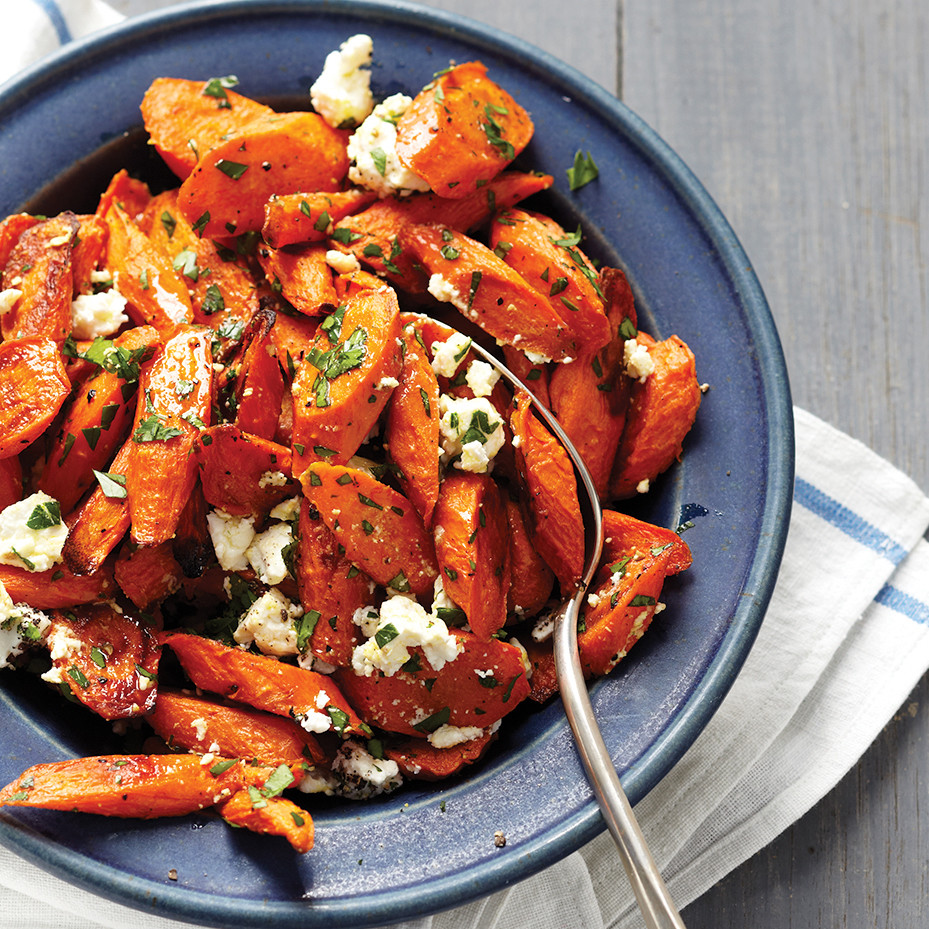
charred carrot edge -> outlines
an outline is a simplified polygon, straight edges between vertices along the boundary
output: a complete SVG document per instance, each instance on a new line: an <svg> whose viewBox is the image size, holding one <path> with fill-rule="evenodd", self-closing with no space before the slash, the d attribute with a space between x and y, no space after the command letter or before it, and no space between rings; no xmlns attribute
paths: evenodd
<svg viewBox="0 0 929 929"><path fill-rule="evenodd" d="M411 779L431 781L442 780L453 776L480 759L496 736L492 733L486 732L481 736L447 748L437 748L422 739L409 739L398 743L384 745L385 757L396 762L405 776Z"/></svg>

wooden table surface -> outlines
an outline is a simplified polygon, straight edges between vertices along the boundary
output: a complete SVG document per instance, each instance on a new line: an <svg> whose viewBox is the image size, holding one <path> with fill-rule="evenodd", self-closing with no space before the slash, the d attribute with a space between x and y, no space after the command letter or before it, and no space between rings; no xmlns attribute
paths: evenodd
<svg viewBox="0 0 929 929"><path fill-rule="evenodd" d="M929 205L921 184L929 184L929 53L929 5L923 0L822 0L796 3L764 0L430 0L427 6L456 11L525 39L567 62L615 93L668 141L708 188L741 239L767 294L788 359L794 402L861 440L929 490L929 459L925 443L929 412L929 241L920 233ZM809 929L827 927L915 929L929 925L929 752L929 683L925 678L856 767L811 812L683 911L689 928L747 926L756 929ZM175 0L109 0L125 14L171 5Z"/></svg>

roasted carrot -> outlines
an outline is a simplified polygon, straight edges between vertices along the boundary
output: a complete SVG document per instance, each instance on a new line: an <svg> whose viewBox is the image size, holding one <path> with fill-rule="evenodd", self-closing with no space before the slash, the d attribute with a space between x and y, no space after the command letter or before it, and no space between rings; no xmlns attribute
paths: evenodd
<svg viewBox="0 0 929 929"><path fill-rule="evenodd" d="M116 593L112 568L106 565L91 574L78 576L66 567L61 565L41 572L32 572L16 566L0 565L0 581L15 602L24 602L38 609L57 609L71 607L76 604L90 603L109 598Z"/></svg>
<svg viewBox="0 0 929 929"><path fill-rule="evenodd" d="M410 324L402 329L403 349L403 361L398 385L391 399L384 431L385 446L391 459L399 470L397 477L402 490L418 512L427 528L431 525L432 515L439 493L439 383L431 365L427 351L420 342L414 325Z"/></svg>
<svg viewBox="0 0 929 929"><path fill-rule="evenodd" d="M172 552L180 568L184 578L200 578L215 560L214 548L209 534L207 520L207 506L202 487L198 482L181 513L172 542Z"/></svg>
<svg viewBox="0 0 929 929"><path fill-rule="evenodd" d="M199 465L204 496L208 503L236 516L265 515L275 506L288 497L299 493L299 484L291 478L291 455L290 450L271 441L243 432L231 424L223 424L203 430L193 448Z"/></svg>
<svg viewBox="0 0 929 929"><path fill-rule="evenodd" d="M332 678L272 658L225 646L213 640L182 633L165 635L164 642L174 651L191 680L201 689L229 697L258 709L297 720L309 732L334 731L342 736L371 734L369 729L346 700Z"/></svg>
<svg viewBox="0 0 929 929"><path fill-rule="evenodd" d="M100 218L104 218L114 204L119 206L122 211L136 223L145 221L144 214L152 198L151 191L146 183L130 176L125 169L120 169L111 179L106 189L100 198L95 215Z"/></svg>
<svg viewBox="0 0 929 929"><path fill-rule="evenodd" d="M54 419L69 394L70 383L55 342L45 337L30 337L19 339L9 339L0 344L0 459L16 455L35 441Z"/></svg>
<svg viewBox="0 0 929 929"><path fill-rule="evenodd" d="M301 477L305 498L317 508L325 523L345 550L347 558L380 584L401 592L413 592L417 597L431 592L438 573L434 545L415 509L404 496L361 470L344 466L318 462L311 465Z"/></svg>
<svg viewBox="0 0 929 929"><path fill-rule="evenodd" d="M544 406L550 407L549 387L550 375L550 366L543 362L533 361L528 358L525 353L512 346L504 345L503 350L505 364L526 386Z"/></svg>
<svg viewBox="0 0 929 929"><path fill-rule="evenodd" d="M385 730L423 738L443 725L487 729L517 706L530 693L520 648L496 639L482 640L460 629L452 629L452 633L460 644L462 651L436 672L418 648L413 649L419 670L400 670L392 676L380 675L362 676L349 669L341 669L333 674L348 698L364 717Z"/></svg>
<svg viewBox="0 0 929 929"><path fill-rule="evenodd" d="M434 530L436 554L445 591L466 615L469 624L477 638L488 639L505 625L507 600L511 577L509 530L502 496L493 478L487 474L449 471L443 482L434 514Z"/></svg>
<svg viewBox="0 0 929 929"><path fill-rule="evenodd" d="M3 288L11 295L20 294L0 319L3 338L9 340L33 336L47 338L61 344L71 331L71 303L73 287L71 257L80 222L73 213L64 213L25 229L13 249L3 271Z"/></svg>
<svg viewBox="0 0 929 929"><path fill-rule="evenodd" d="M105 257L108 228L101 217L95 214L78 217L80 225L71 256L73 296L91 293L94 285L91 274L98 269Z"/></svg>
<svg viewBox="0 0 929 929"><path fill-rule="evenodd" d="M300 509L298 550L295 563L300 601L311 620L315 619L308 646L311 653L331 665L350 667L353 649L362 642L361 629L351 620L354 612L370 603L372 584L370 578L352 563L340 549L335 536L326 525L315 506L305 500Z"/></svg>
<svg viewBox="0 0 929 929"><path fill-rule="evenodd" d="M284 837L296 851L304 853L312 849L314 844L314 824L309 813L289 799L278 796L263 796L256 787L249 790L241 790L217 804L217 811L222 818L231 825L245 828L253 832Z"/></svg>
<svg viewBox="0 0 929 929"><path fill-rule="evenodd" d="M237 235L262 229L264 221L264 206L272 194L287 194L306 190L337 191L347 172L349 163L346 149L347 133L331 128L315 113L295 112L259 116L211 149L182 183L178 197L179 209L191 224L205 236Z"/></svg>
<svg viewBox="0 0 929 929"><path fill-rule="evenodd" d="M294 474L298 477L311 462L321 460L344 463L356 452L383 410L397 382L401 367L398 339L400 333L397 297L391 288L376 292L363 291L321 323L313 346L298 369L293 384L293 414L292 445L294 452Z"/></svg>
<svg viewBox="0 0 929 929"><path fill-rule="evenodd" d="M180 589L183 572L173 553L173 540L167 540L155 545L139 547L124 544L114 564L114 577L124 595L137 607L143 610L163 600Z"/></svg>
<svg viewBox="0 0 929 929"><path fill-rule="evenodd" d="M13 455L5 458L0 458L0 511L23 498L23 482L22 467L18 456Z"/></svg>
<svg viewBox="0 0 929 929"><path fill-rule="evenodd" d="M479 62L468 62L456 66L438 77L418 94L398 122L396 149L402 163L421 178L425 179L438 195L455 199L465 196L496 175L519 154L530 140L534 128L528 113L505 91L487 77L485 66Z"/></svg>
<svg viewBox="0 0 929 929"><path fill-rule="evenodd" d="M286 249L273 249L263 246L258 248L258 259L273 289L279 290L294 308L308 316L325 315L335 309L338 299L333 280L333 271L326 261L326 247L320 243Z"/></svg>
<svg viewBox="0 0 929 929"><path fill-rule="evenodd" d="M271 196L265 205L265 218L262 230L262 237L267 244L275 249L290 245L324 241L332 231L334 225L344 218L363 209L377 199L376 192L355 188L345 191L302 193L294 193Z"/></svg>
<svg viewBox="0 0 929 929"><path fill-rule="evenodd" d="M73 696L103 718L111 720L143 715L153 708L156 698L160 647L156 639L141 622L107 602L52 612L48 637L53 665L62 684L67 686Z"/></svg>
<svg viewBox="0 0 929 929"><path fill-rule="evenodd" d="M621 499L633 496L672 464L681 454L683 441L694 422L703 395L696 377L694 356L688 346L675 335L656 343L640 332L638 342L646 346L655 369L644 380L633 383L625 427L610 481L610 491L615 498Z"/></svg>
<svg viewBox="0 0 929 929"><path fill-rule="evenodd" d="M507 599L507 609L522 615L531 616L539 612L550 598L554 582L554 574L533 545L519 504L506 495L504 502L509 530L509 544L511 564L511 579Z"/></svg>
<svg viewBox="0 0 929 929"><path fill-rule="evenodd" d="M488 247L447 227L427 226L410 226L401 233L402 244L431 275L431 292L445 302L449 302L469 320L503 343L556 360L573 357L576 352L573 335L543 297Z"/></svg>
<svg viewBox="0 0 929 929"><path fill-rule="evenodd" d="M42 221L41 217L23 212L9 215L0 221L0 276L5 268L13 251L23 232ZM9 283L4 283L4 288L9 287Z"/></svg>
<svg viewBox="0 0 929 929"><path fill-rule="evenodd" d="M526 395L519 395L509 423L519 444L516 451L517 467L528 498L528 523L535 546L559 580L563 595L568 595L580 577L583 566L585 533L578 500L576 479L567 454L559 443L536 418Z"/></svg>
<svg viewBox="0 0 929 929"><path fill-rule="evenodd" d="M405 776L411 779L431 781L440 780L456 775L469 765L479 760L494 739L494 733L487 732L475 738L445 748L437 748L425 740L412 738L396 743L389 743L383 747L385 757L396 762Z"/></svg>

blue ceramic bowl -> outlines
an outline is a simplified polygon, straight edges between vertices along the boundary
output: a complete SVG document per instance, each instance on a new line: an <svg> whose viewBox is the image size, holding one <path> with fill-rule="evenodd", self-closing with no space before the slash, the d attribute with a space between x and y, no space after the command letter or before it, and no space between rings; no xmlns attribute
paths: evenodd
<svg viewBox="0 0 929 929"><path fill-rule="evenodd" d="M247 96L306 95L328 52L354 32L374 37L373 87L378 98L400 90L415 92L451 60L479 59L533 116L537 133L521 160L556 177L556 187L542 204L570 228L582 222L590 255L626 270L637 296L641 326L659 338L677 332L696 352L699 378L710 385L683 458L636 507L636 514L675 528L684 512L698 515L686 537L694 552L694 567L666 584L667 610L609 679L594 686L594 704L630 800L640 800L686 751L714 712L740 669L764 615L782 552L791 500L793 444L789 388L780 346L762 291L734 234L701 185L661 139L614 98L570 68L535 48L458 17L397 3L249 0L175 8L134 21L77 43L32 69L0 91L0 212L11 213L101 145L118 161L122 134L140 125L139 101L153 77L172 76L202 79L235 72ZM18 810L0 816L0 841L63 878L127 904L204 924L226 926L333 927L375 925L448 908L512 883L556 861L596 835L603 827L558 701L510 717L490 755L467 779L432 787L411 785L392 797L364 804L329 803L316 810L317 848L300 857L279 841L232 830L210 814L153 822L118 821L74 814ZM109 730L24 676L0 671L0 782L9 782L30 764L114 749ZM578 148L592 152L601 172L598 181L570 194L564 174ZM112 164L98 178L85 170L69 182L64 198L90 210ZM493 845L497 829L507 835L504 849Z"/></svg>

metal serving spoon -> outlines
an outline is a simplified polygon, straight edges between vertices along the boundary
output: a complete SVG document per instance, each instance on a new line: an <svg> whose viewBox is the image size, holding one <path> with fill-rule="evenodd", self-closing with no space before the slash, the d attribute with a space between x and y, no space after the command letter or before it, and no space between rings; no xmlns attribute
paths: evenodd
<svg viewBox="0 0 929 929"><path fill-rule="evenodd" d="M567 717L602 814L619 851L620 857L648 929L686 929L652 856L630 804L624 792L595 718L580 663L577 642L577 624L583 599L600 561L603 543L602 515L598 495L587 467L556 419L521 380L479 344L472 340L472 349L495 368L510 385L528 395L536 411L563 446L571 460L586 498L587 542L586 558L581 582L575 594L560 607L555 616L554 651L557 678Z"/></svg>

